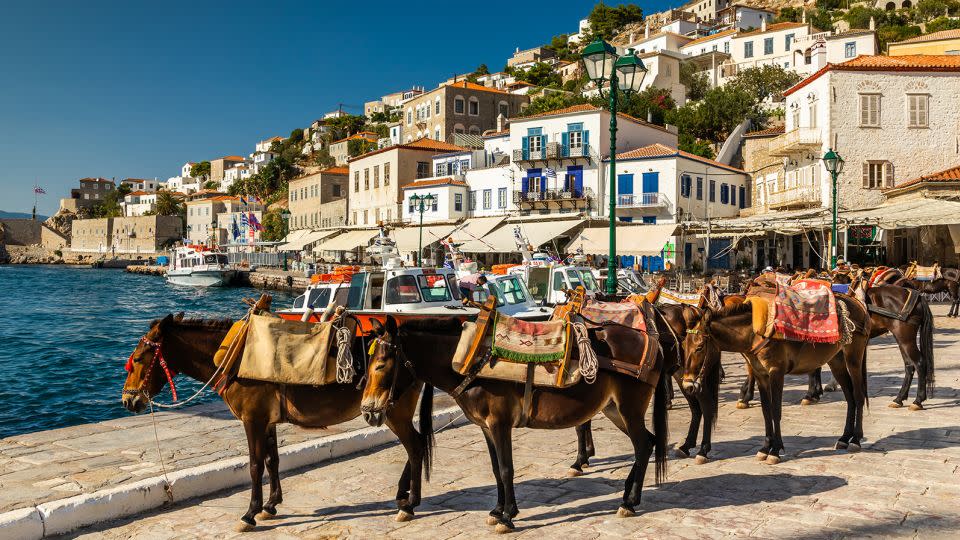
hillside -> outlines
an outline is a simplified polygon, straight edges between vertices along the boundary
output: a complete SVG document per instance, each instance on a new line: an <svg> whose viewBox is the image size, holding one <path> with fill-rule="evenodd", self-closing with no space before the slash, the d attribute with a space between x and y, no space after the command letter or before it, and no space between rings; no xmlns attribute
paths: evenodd
<svg viewBox="0 0 960 540"><path fill-rule="evenodd" d="M0 219L29 219L32 217L30 213L18 212L9 212L0 210ZM38 215L37 218L38 221L45 221L47 218L47 216Z"/></svg>

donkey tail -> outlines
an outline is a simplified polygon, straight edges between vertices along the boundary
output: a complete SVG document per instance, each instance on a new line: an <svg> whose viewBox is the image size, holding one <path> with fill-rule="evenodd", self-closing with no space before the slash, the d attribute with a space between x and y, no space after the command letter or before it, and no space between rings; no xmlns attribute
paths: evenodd
<svg viewBox="0 0 960 540"><path fill-rule="evenodd" d="M423 470L425 479L429 481L431 472L435 441L433 426L433 406L434 390L432 385L425 384L421 393L419 409L419 437L423 454Z"/></svg>
<svg viewBox="0 0 960 540"><path fill-rule="evenodd" d="M934 389L935 375L934 349L933 338L934 322L933 315L926 298L921 296L917 304L921 307L922 313L921 324L919 330L919 339L921 356L926 365L926 374L927 378L928 392L932 395Z"/></svg>
<svg viewBox="0 0 960 540"><path fill-rule="evenodd" d="M667 369L661 369L659 380L656 387L654 399L653 421L655 433L655 449L655 480L658 485L666 478L667 466L668 428L669 386L671 382L671 377Z"/></svg>

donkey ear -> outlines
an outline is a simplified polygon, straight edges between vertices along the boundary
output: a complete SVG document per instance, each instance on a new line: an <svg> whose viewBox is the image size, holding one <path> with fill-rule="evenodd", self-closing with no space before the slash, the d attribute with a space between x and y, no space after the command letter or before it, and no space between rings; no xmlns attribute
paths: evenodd
<svg viewBox="0 0 960 540"><path fill-rule="evenodd" d="M374 334L378 336L383 336L385 332L385 329L383 325L379 320L375 318L371 318L370 323Z"/></svg>
<svg viewBox="0 0 960 540"><path fill-rule="evenodd" d="M396 319L392 315L388 315L386 320L386 324L385 331L390 335L396 335L398 330L398 324Z"/></svg>
<svg viewBox="0 0 960 540"><path fill-rule="evenodd" d="M181 311L174 315L173 321L177 322L181 322L185 316L185 312Z"/></svg>

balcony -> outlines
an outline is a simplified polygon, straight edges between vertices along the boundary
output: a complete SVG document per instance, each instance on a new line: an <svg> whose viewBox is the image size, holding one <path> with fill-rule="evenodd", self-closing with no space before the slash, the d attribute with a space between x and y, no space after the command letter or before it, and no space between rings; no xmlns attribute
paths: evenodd
<svg viewBox="0 0 960 540"><path fill-rule="evenodd" d="M823 203L819 187L809 186L799 186L768 193L767 196L767 207L772 210L796 209L821 206Z"/></svg>
<svg viewBox="0 0 960 540"><path fill-rule="evenodd" d="M513 149L513 162L520 163L553 160L565 160L569 159L574 161L583 160L587 162L591 160L590 148L589 144L584 144L576 147L564 146L558 142L549 142L542 148L538 150L518 149Z"/></svg>
<svg viewBox="0 0 960 540"><path fill-rule="evenodd" d="M553 207L576 209L585 209L589 207L589 202L593 197L592 189L588 188L581 191L575 190L566 191L559 189L550 189L539 191L515 191L513 195L513 201L521 211L527 211L535 209L547 209Z"/></svg>
<svg viewBox="0 0 960 540"><path fill-rule="evenodd" d="M768 147L768 153L770 156L787 157L798 155L806 152L818 152L823 143L820 130L816 128L797 128L770 140Z"/></svg>
<svg viewBox="0 0 960 540"><path fill-rule="evenodd" d="M670 202L664 193L653 193L629 194L617 195L617 208L669 208Z"/></svg>

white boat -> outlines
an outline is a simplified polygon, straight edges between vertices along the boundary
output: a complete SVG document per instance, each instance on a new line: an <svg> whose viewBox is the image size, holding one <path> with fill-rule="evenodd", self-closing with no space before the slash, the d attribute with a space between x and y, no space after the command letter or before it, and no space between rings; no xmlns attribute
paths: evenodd
<svg viewBox="0 0 960 540"><path fill-rule="evenodd" d="M226 254L214 249L199 245L188 245L175 248L170 264L167 269L166 276L168 282L175 285L202 287L215 287L228 285L236 272L229 263Z"/></svg>
<svg viewBox="0 0 960 540"><path fill-rule="evenodd" d="M617 270L617 287L619 293L634 294L646 294L650 287L645 282L640 274L631 268L621 268ZM606 276L608 272L606 268L600 268L593 271L595 277L601 287L605 290Z"/></svg>
<svg viewBox="0 0 960 540"><path fill-rule="evenodd" d="M565 291L583 287L590 298L596 295L600 290L591 268L586 264L586 257L579 252L572 259L572 264L562 263L542 252L533 253L526 239L517 227L514 232L518 250L523 255L523 263L506 269L507 275L518 275L525 284L535 302L542 306L553 306L567 302Z"/></svg>

